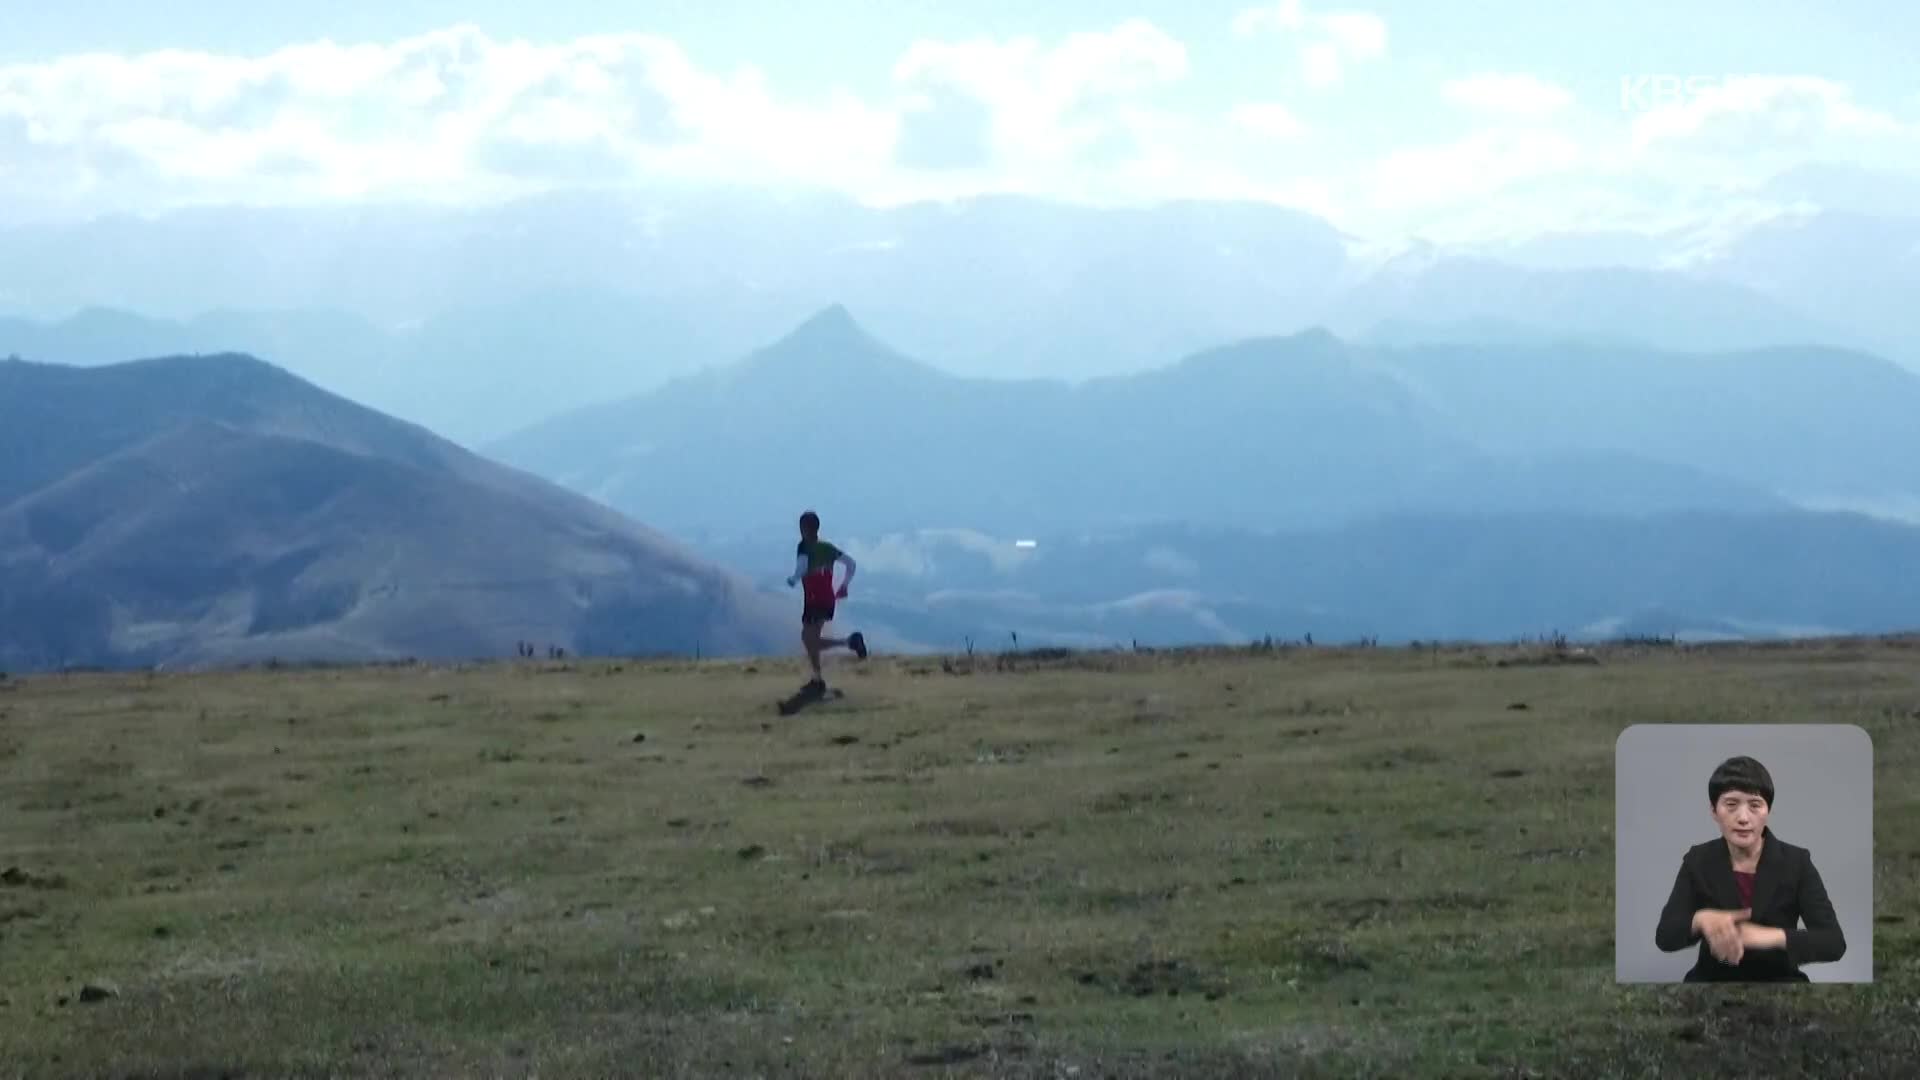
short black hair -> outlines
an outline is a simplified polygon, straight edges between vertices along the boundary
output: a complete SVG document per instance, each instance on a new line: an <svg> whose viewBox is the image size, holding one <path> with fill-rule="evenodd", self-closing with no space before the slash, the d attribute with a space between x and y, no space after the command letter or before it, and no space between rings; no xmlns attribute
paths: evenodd
<svg viewBox="0 0 1920 1080"><path fill-rule="evenodd" d="M813 510L807 510L800 516L800 526L804 529L810 531L817 531L820 525L820 521L818 516Z"/></svg>
<svg viewBox="0 0 1920 1080"><path fill-rule="evenodd" d="M1709 805L1715 805L1728 790L1760 794L1771 810L1774 802L1775 790L1771 775L1762 763L1749 756L1735 756L1727 759L1717 766L1708 781Z"/></svg>

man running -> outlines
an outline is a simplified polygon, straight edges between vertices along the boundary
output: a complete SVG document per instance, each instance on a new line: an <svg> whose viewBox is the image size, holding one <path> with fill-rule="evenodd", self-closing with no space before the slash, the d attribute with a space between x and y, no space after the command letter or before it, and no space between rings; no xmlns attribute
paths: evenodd
<svg viewBox="0 0 1920 1080"><path fill-rule="evenodd" d="M795 573L787 579L788 586L803 583L802 643L805 647L813 677L803 690L808 693L824 694L826 686L821 667L821 653L829 648L847 647L863 660L868 654L863 635L858 631L843 639L823 637L824 626L834 618L837 599L845 599L857 568L854 559L819 536L820 521L817 514L810 510L802 514L799 522L801 538L797 548ZM832 580L835 563L844 563L847 570L837 590Z"/></svg>

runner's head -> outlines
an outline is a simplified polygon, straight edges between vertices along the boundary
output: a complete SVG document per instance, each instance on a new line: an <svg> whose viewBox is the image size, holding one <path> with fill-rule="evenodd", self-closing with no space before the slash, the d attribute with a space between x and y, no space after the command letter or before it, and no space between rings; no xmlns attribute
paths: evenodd
<svg viewBox="0 0 1920 1080"><path fill-rule="evenodd" d="M803 538L811 540L817 537L820 524L818 515L810 510L803 513L799 520L800 531Z"/></svg>

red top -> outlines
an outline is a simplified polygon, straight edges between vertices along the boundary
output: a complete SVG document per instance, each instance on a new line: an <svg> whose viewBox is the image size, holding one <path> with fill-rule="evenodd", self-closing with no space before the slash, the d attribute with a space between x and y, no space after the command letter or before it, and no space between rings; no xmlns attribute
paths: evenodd
<svg viewBox="0 0 1920 1080"><path fill-rule="evenodd" d="M1755 873L1735 871L1734 874L1739 891L1743 908L1750 909L1754 893Z"/></svg>
<svg viewBox="0 0 1920 1080"><path fill-rule="evenodd" d="M802 578L804 603L811 606L830 606L835 602L834 566L841 553L837 546L817 538L811 541L802 539L797 547L797 556L806 563Z"/></svg>

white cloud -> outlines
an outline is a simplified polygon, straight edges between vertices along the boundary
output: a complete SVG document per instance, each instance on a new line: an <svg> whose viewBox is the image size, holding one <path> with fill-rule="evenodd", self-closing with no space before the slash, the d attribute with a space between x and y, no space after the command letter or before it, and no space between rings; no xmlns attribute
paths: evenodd
<svg viewBox="0 0 1920 1080"><path fill-rule="evenodd" d="M1272 30L1297 31L1305 27L1305 13L1298 0L1282 0L1277 5L1273 4L1264 7L1244 9L1237 13L1232 23L1233 32L1238 36L1249 37Z"/></svg>
<svg viewBox="0 0 1920 1080"><path fill-rule="evenodd" d="M805 98L778 91L751 65L725 71L702 67L670 39L644 34L593 35L550 44L498 39L470 26L395 41L347 46L323 40L253 56L171 51L122 56L100 53L0 66L0 206L149 209L186 202L289 202L383 196L451 201L484 200L556 187L682 180L828 188L881 199L948 188L1048 191L1097 187L1100 173L1144 153L1142 116L1156 91L1188 77L1186 47L1144 19L1044 42L1031 38L915 42L895 64L893 92L864 99L843 92Z"/></svg>
<svg viewBox="0 0 1920 1080"><path fill-rule="evenodd" d="M1566 89L1526 73L1478 73L1441 84L1441 101L1483 115L1463 138L1392 147L1373 125L1343 123L1335 101L1317 101L1325 117L1277 93L1226 107L1183 107L1173 92L1197 77L1187 47L1149 21L1136 19L1068 36L920 40L902 52L879 92L796 95L752 67L704 67L669 38L640 34L598 35L547 43L497 39L468 26L373 44L307 43L253 56L168 51L125 56L97 53L0 66L0 221L214 202L285 204L369 198L476 202L558 188L685 182L828 189L884 203L1003 190L1107 204L1173 198L1271 200L1310 209L1349 229L1385 231L1440 214L1497 216L1525 198L1530 216L1578 218L1620 192L1622 214L1649 201L1639 184L1700 191L1819 156L1911 168L1920 160L1920 126L1856 100L1845 85L1806 77L1714 81L1692 96L1623 112L1610 101L1579 109ZM1242 12L1233 25L1254 47L1277 49L1305 86L1330 87L1387 51L1387 25L1375 15L1276 2ZM1410 100L1396 121L1430 125L1450 117L1413 112L1436 103Z"/></svg>
<svg viewBox="0 0 1920 1080"><path fill-rule="evenodd" d="M1443 96L1455 104L1477 111L1523 116L1540 116L1560 111L1572 103L1572 95L1562 87L1527 74L1482 73L1446 82L1442 88Z"/></svg>
<svg viewBox="0 0 1920 1080"><path fill-rule="evenodd" d="M1573 171L1588 160L1577 140L1559 132L1539 130L1488 130L1445 144L1405 148L1389 153L1374 166L1369 193L1374 206L1399 210L1413 210L1478 200L1516 183Z"/></svg>
<svg viewBox="0 0 1920 1080"><path fill-rule="evenodd" d="M1757 181L1810 160L1835 160L1902 170L1920 163L1920 126L1861 101L1843 84L1820 78L1759 76L1670 80L1664 87L1629 85L1621 95L1580 110L1574 102L1545 107L1559 95L1540 95L1539 108L1516 105L1530 96L1518 84L1477 77L1445 85L1445 98L1476 112L1505 114L1506 124L1453 142L1391 151L1373 167L1357 212L1392 229L1416 222L1423 235L1441 238L1516 236L1547 230L1618 228L1669 230L1709 223L1722 232L1744 219L1780 211L1783 200L1752 191Z"/></svg>
<svg viewBox="0 0 1920 1080"><path fill-rule="evenodd" d="M92 54L0 67L0 119L23 123L36 170L67 174L78 185L113 185L124 198L135 185L157 200L188 190L198 199L351 197L375 192L486 196L563 182L621 183L645 174L704 179L775 176L797 183L858 184L886 167L898 119L891 112L840 95L820 101L782 100L751 67L727 75L701 70L669 39L635 34L592 36L549 46L496 39L462 26L385 44L301 44L255 58L174 51L125 56Z"/></svg>
<svg viewBox="0 0 1920 1080"><path fill-rule="evenodd" d="M1301 50L1302 76L1307 85L1317 89L1338 85L1344 79L1344 61L1338 48L1330 43L1321 42L1303 46Z"/></svg>
<svg viewBox="0 0 1920 1080"><path fill-rule="evenodd" d="M1828 135L1877 137L1912 134L1914 129L1887 113L1862 106L1854 100L1849 87L1831 80L1807 76L1736 76L1724 78L1699 78L1691 84L1667 89L1664 99L1656 87L1652 105L1637 107L1648 99L1646 90L1636 95L1623 86L1623 106L1635 112L1632 124L1633 144L1642 149L1665 141L1737 150L1759 146L1779 146L1782 142L1809 143Z"/></svg>
<svg viewBox="0 0 1920 1080"><path fill-rule="evenodd" d="M1847 161L1862 167L1901 170L1920 164L1920 125L1858 101L1846 84L1814 76L1738 76L1698 79L1693 83L1648 90L1641 97L1622 91L1623 117L1611 139L1612 151L1594 171L1618 183L1650 178L1691 191L1741 190L1764 178L1812 161Z"/></svg>
<svg viewBox="0 0 1920 1080"><path fill-rule="evenodd" d="M1321 28L1333 38L1348 55L1358 58L1376 58L1385 55L1387 40L1386 24L1379 16L1362 12L1335 12L1316 17Z"/></svg>
<svg viewBox="0 0 1920 1080"><path fill-rule="evenodd" d="M1188 75L1186 47L1143 19L1130 19L1110 31L1075 33L1051 48L1030 37L915 42L893 68L894 81L909 95L906 107L926 129L948 124L955 135L991 151L992 159L1006 168L1055 171L1125 135L1124 109ZM954 120L952 114L965 112L965 120Z"/></svg>
<svg viewBox="0 0 1920 1080"><path fill-rule="evenodd" d="M1303 80L1312 88L1328 88L1343 82L1350 63L1381 59L1387 52L1387 25L1379 15L1361 11L1309 12L1299 0L1280 0L1275 4L1241 10L1231 23L1235 35L1251 38L1272 34L1296 39Z"/></svg>
<svg viewBox="0 0 1920 1080"><path fill-rule="evenodd" d="M1259 103L1244 103L1236 106L1231 110L1230 117L1233 123L1250 134L1270 138L1292 138L1307 133L1306 125L1284 104L1263 102Z"/></svg>

